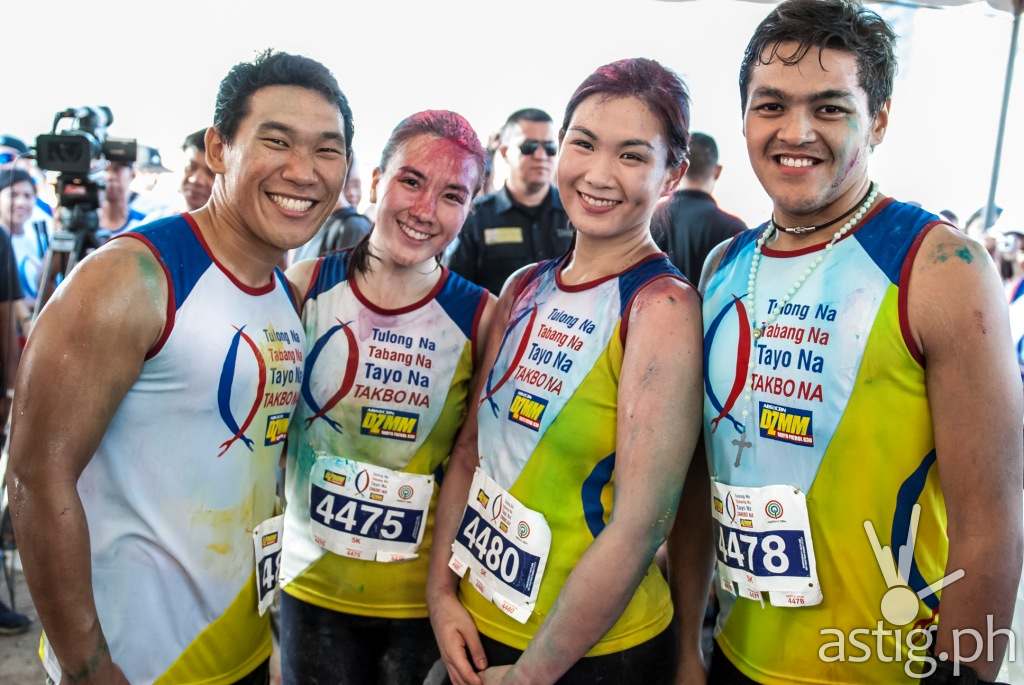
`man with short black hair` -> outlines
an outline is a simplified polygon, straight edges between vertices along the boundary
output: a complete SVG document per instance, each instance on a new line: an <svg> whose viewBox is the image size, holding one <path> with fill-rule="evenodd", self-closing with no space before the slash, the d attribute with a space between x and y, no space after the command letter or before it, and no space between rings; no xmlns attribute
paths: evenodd
<svg viewBox="0 0 1024 685"><path fill-rule="evenodd" d="M208 165L206 159L206 150L204 138L207 128L202 128L186 137L182 146L185 158L185 162L180 189L189 212L197 210L206 204L211 194L215 175Z"/></svg>
<svg viewBox="0 0 1024 685"><path fill-rule="evenodd" d="M450 268L469 280L498 294L509 275L524 265L559 256L569 248L572 240L572 231L552 179L558 145L555 126L550 116L542 110L530 108L519 110L510 115L502 129L498 152L508 164L510 172L508 180L502 189L478 199L460 234L450 258Z"/></svg>
<svg viewBox="0 0 1024 685"><path fill-rule="evenodd" d="M716 589L721 609L708 682L731 684L834 683L984 683L994 681L1002 660L1022 564L1023 394L1002 287L983 249L933 213L884 195L869 173L871 152L886 139L896 63L894 33L881 17L855 0L785 0L769 13L750 40L739 72L743 130L752 167L774 207L762 226L740 234L711 252L702 277L704 333L704 431L711 492L703 497L706 525L683 505L668 548L684 650L680 678L701 683L699 618L712 565L718 569Z"/></svg>
<svg viewBox="0 0 1024 685"><path fill-rule="evenodd" d="M205 132L206 157L216 177L209 203L194 212L169 217L116 237L82 261L62 284L39 317L24 354L11 441L10 500L26 577L45 632L41 653L47 673L55 683L266 684L271 640L265 603L277 582L272 556L263 563L254 558L253 532L275 526L275 478L283 442L301 387L304 334L289 286L277 267L287 250L305 243L332 210L341 191L352 142L352 112L333 75L321 64L305 57L269 51L232 68L219 87L212 126ZM280 538L279 529L260 540Z"/></svg>
<svg viewBox="0 0 1024 685"><path fill-rule="evenodd" d="M705 133L693 132L690 139L689 166L680 184L680 188L666 201L660 205L652 220L652 232L656 240L669 256L674 265L694 284L699 281L702 266L708 254L716 245L746 229L741 219L720 210L712 194L722 171L715 140Z"/></svg>

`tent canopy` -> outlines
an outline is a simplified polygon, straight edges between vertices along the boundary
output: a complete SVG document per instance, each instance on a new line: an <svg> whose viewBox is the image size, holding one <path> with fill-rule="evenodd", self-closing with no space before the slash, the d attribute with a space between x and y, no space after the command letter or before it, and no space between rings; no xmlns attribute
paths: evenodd
<svg viewBox="0 0 1024 685"><path fill-rule="evenodd" d="M975 3L985 1L994 8L1011 13L1021 13L1024 9L1024 0L873 0L880 3L916 7L932 7L955 6ZM746 0L744 1L777 4L779 0ZM661 0L672 2L689 1L687 0Z"/></svg>

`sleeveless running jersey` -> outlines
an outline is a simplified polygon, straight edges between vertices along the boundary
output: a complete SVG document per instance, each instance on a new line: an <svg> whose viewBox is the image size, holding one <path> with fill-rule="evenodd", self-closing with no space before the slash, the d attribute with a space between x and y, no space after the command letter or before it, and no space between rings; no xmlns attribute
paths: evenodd
<svg viewBox="0 0 1024 685"><path fill-rule="evenodd" d="M415 559L387 563L349 558L326 551L314 542L310 524L310 473L319 451L396 471L440 477L466 413L473 372L477 328L487 300L487 292L445 268L435 288L419 302L400 309L384 310L367 300L348 271L349 250L319 258L301 311L309 346L299 408L289 436L286 481L287 500L281 569L282 590L300 600L326 609L357 615L401 619L427 617L425 592L438 488L434 491L421 546Z"/></svg>
<svg viewBox="0 0 1024 685"><path fill-rule="evenodd" d="M745 298L755 242L763 227L740 234L732 241L708 284L703 305L705 381L704 432L712 478L731 486L758 487L777 484L795 486L805 494L823 602L814 606L781 607L734 596L717 585L721 607L717 639L722 650L741 672L760 683L908 683L906 632L935 623L940 597L924 590L944 576L948 550L945 507L938 478L932 422L925 386L924 360L911 335L907 318L908 282L916 251L939 218L911 205L884 199L843 239L836 244L759 339L754 337ZM821 245L788 252L764 248L756 284L755 310L760 324L825 246ZM888 589L865 526L870 522L887 563L892 564L901 545L911 542L904 583L923 596L909 625L894 626L887 621L880 606ZM870 645L870 659L850 640L838 646L833 628L848 638L855 629L872 630L885 629L880 656L873 634L851 639ZM749 401L748 361L753 360L753 390ZM903 659L883 662L895 652L900 641ZM912 516L920 504L915 546Z"/></svg>
<svg viewBox="0 0 1024 685"><path fill-rule="evenodd" d="M246 675L271 655L271 638L267 617L258 617L252 529L274 513L276 470L298 391L304 338L289 289L279 270L263 288L247 288L214 259L191 216L182 215L158 221L117 239L143 241L164 269L169 291L166 328L113 417L94 456L77 482L90 533L93 589L100 621L113 657L131 683L227 685ZM45 641L41 649L44 662L54 662ZM111 354L117 354L117 340L111 339Z"/></svg>
<svg viewBox="0 0 1024 685"><path fill-rule="evenodd" d="M525 625L515 621L473 589L468 573L460 585L460 598L483 634L522 651L541 626L577 562L605 526L613 509L618 380L623 358L629 312L637 291L662 276L686 281L665 255L656 253L614 276L578 285L562 284L560 273L566 257L540 262L527 276L515 300L494 366L489 372L478 407L480 469L525 506L544 515L551 530L550 551L533 613ZM670 624L673 612L668 586L653 562L621 617L588 653L590 657L622 651L655 637Z"/></svg>

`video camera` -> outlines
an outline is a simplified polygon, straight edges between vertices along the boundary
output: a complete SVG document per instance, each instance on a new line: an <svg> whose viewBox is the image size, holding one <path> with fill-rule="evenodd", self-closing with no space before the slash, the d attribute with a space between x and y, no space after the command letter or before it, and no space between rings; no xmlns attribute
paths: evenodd
<svg viewBox="0 0 1024 685"><path fill-rule="evenodd" d="M108 137L106 130L114 120L109 106L88 106L67 109L55 114L51 133L38 136L36 140L36 163L42 169L60 172L57 183L57 193L61 208L74 211L76 221L72 221L68 230L95 229L95 212L99 206L99 190L104 187L102 181L92 177L93 164L103 158L112 163L135 164L138 148L136 140ZM61 122L69 120L71 125L58 132ZM86 212L92 213L91 221L83 217ZM81 225L83 220L90 225Z"/></svg>

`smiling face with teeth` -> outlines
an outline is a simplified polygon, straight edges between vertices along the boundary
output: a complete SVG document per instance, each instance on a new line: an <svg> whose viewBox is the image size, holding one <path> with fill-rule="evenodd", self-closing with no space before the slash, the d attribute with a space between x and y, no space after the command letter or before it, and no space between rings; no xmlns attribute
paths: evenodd
<svg viewBox="0 0 1024 685"><path fill-rule="evenodd" d="M480 180L481 170L478 162L463 148L451 141L427 134L420 134L400 145L388 161L387 168L374 170L370 194L371 202L377 203L377 221L369 239L373 255L402 267L410 267L432 262L453 240L463 225L471 207L473 192Z"/></svg>
<svg viewBox="0 0 1024 685"><path fill-rule="evenodd" d="M572 224L582 239L630 238L649 229L651 217L659 198L673 189L685 171L686 165L675 168L668 167L668 148L662 122L641 99L634 97L606 97L598 93L582 101L575 110L562 142L558 165L557 178L560 197Z"/></svg>
<svg viewBox="0 0 1024 685"><path fill-rule="evenodd" d="M859 84L857 60L852 52L812 48L800 61L790 65L777 58L766 64L757 64L752 71L747 106L744 116L744 133L753 169L773 202L776 221L787 226L819 224L839 216L859 200L868 186L868 159L872 148L883 140L888 120L889 103L885 103L877 115L870 116L867 94ZM795 53L797 43L782 43L776 53L786 57Z"/></svg>
<svg viewBox="0 0 1024 685"><path fill-rule="evenodd" d="M211 169L217 174L211 198L211 206L231 226L257 245L265 245L268 251L281 251L300 246L310 239L333 209L341 190L347 168L344 122L338 107L316 91L297 86L274 85L259 89L249 98L248 111L230 142L225 141L213 127L208 130L206 140L207 156Z"/></svg>

